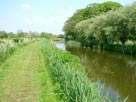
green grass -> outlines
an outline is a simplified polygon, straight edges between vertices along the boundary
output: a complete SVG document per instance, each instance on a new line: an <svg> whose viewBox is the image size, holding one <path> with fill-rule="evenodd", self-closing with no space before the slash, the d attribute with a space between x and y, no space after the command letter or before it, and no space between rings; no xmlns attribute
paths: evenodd
<svg viewBox="0 0 136 102"><path fill-rule="evenodd" d="M55 88L52 84L52 82L51 78L49 74L49 72L45 65L43 54L40 52L39 55L39 59L40 57L39 62L40 63L41 63L38 70L39 77L39 81L41 89L40 101L38 102L60 102L58 97L54 92ZM42 46L40 45L39 45L40 47ZM41 52L41 47L40 50Z"/></svg>
<svg viewBox="0 0 136 102"><path fill-rule="evenodd" d="M51 81L49 74L48 76L48 71L46 70L44 61L43 56L41 52L41 46L40 41L38 42L31 43L26 46L22 47L19 49L17 49L11 57L4 61L0 67L0 102L57 102L57 98L55 94L54 93L54 88Z"/></svg>
<svg viewBox="0 0 136 102"><path fill-rule="evenodd" d="M62 99L66 102L110 102L110 100L103 97L100 94L99 88L97 87L95 83L92 83L92 81L90 81L85 73L84 68L81 66L78 58L74 56L69 53L56 48L46 40L42 42L42 50L44 55L46 66L48 66L49 69L51 73L53 79L56 89L57 87L56 94L59 94Z"/></svg>
<svg viewBox="0 0 136 102"><path fill-rule="evenodd" d="M19 43L21 44L17 44L16 46L10 46L5 44L6 51L1 51L0 54L0 65L9 57L13 54L15 50L21 47L26 45L26 43Z"/></svg>
<svg viewBox="0 0 136 102"><path fill-rule="evenodd" d="M14 54L4 61L0 66L0 102L111 102L110 100L100 95L100 90L95 83L92 82L87 76L83 67L82 67L78 58L65 51L58 49L46 40L43 40L42 43L39 41L34 42L26 45L27 46L19 47L14 52Z"/></svg>
<svg viewBox="0 0 136 102"><path fill-rule="evenodd" d="M0 65L11 55L12 55L15 50L15 47L7 47L7 48L6 52L0 52Z"/></svg>

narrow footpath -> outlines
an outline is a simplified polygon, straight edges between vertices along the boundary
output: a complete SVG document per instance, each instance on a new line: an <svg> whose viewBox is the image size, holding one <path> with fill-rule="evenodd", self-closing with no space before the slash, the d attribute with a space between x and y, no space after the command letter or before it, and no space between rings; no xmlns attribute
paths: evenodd
<svg viewBox="0 0 136 102"><path fill-rule="evenodd" d="M0 78L0 102L45 102L57 102L56 100L56 96L54 95L53 90L48 72L46 73L45 73L47 77L47 81L45 78L47 88L45 90L43 90L48 92L46 96L42 96L43 89L42 88L40 84L40 81L42 81L41 76L40 70L45 69L46 72L44 61L44 59L41 52L41 42L39 41L36 42L32 43L20 48L8 59L0 66L0 75L2 72L2 78ZM47 99L42 100L43 97ZM49 100L50 99L52 100Z"/></svg>

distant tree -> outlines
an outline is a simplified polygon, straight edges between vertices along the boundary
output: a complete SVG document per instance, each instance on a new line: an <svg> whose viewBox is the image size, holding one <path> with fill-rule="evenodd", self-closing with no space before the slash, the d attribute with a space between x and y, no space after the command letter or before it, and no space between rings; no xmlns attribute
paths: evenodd
<svg viewBox="0 0 136 102"><path fill-rule="evenodd" d="M38 32L34 32L31 31L27 32L26 37L30 38L34 38L38 36Z"/></svg>
<svg viewBox="0 0 136 102"><path fill-rule="evenodd" d="M43 32L41 32L40 37L43 37L49 39L53 38L55 36L51 33Z"/></svg>
<svg viewBox="0 0 136 102"><path fill-rule="evenodd" d="M67 38L71 37L69 38L73 39L77 38L76 34L75 27L77 24L78 23L81 21L91 18L95 17L95 16L103 14L111 10L113 10L113 11L121 7L122 7L122 5L116 2L114 2L108 1L110 2L105 2L100 4L100 3L89 4L86 8L78 10L77 11L77 12L73 14L73 16L68 19L65 23L63 30L64 30L66 37Z"/></svg>
<svg viewBox="0 0 136 102"><path fill-rule="evenodd" d="M24 32L22 31L24 30L18 30L17 33L17 37L25 37L26 33Z"/></svg>
<svg viewBox="0 0 136 102"><path fill-rule="evenodd" d="M8 34L7 32L8 38L13 38L17 36L12 32L9 32Z"/></svg>
<svg viewBox="0 0 136 102"><path fill-rule="evenodd" d="M0 38L7 38L8 37L7 32L3 31L0 31Z"/></svg>
<svg viewBox="0 0 136 102"><path fill-rule="evenodd" d="M64 34L60 34L56 36L59 38L64 38Z"/></svg>
<svg viewBox="0 0 136 102"><path fill-rule="evenodd" d="M131 39L135 39L136 41L136 2L135 2L131 5L133 6L127 6L123 9L122 13L123 12L126 17L127 19L128 17L129 22L128 23L129 37Z"/></svg>
<svg viewBox="0 0 136 102"><path fill-rule="evenodd" d="M47 33L45 32L41 32L40 37L43 37L48 38L47 35Z"/></svg>

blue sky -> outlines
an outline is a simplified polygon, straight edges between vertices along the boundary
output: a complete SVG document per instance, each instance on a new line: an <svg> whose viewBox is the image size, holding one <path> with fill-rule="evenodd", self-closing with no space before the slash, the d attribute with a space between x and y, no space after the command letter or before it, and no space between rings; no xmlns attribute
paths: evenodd
<svg viewBox="0 0 136 102"><path fill-rule="evenodd" d="M28 31L43 32L41 31L54 33L56 34L63 33L62 30L64 23L77 9L80 9L86 7L88 4L96 2L103 2L108 0L0 0L0 30L4 30L8 32L15 32L16 34L16 31L21 29L24 31ZM134 2L136 0L109 0L111 1L115 1L120 3L124 5L130 4Z"/></svg>

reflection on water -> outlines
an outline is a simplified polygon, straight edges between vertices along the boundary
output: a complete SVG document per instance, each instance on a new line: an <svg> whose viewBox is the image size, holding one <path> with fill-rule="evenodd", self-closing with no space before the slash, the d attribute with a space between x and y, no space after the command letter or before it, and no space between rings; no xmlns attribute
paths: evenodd
<svg viewBox="0 0 136 102"><path fill-rule="evenodd" d="M123 98L128 97L129 102L136 102L136 64L136 58L120 54L103 51L94 50L86 48L82 48L66 47L66 50L77 56L81 59L81 63L85 66L86 69L85 69L88 74L89 78L94 81L97 81L100 85L104 83L104 87L103 94L106 94L107 90L109 91L109 97L113 98L118 94Z"/></svg>
<svg viewBox="0 0 136 102"><path fill-rule="evenodd" d="M59 42L57 42L56 45L56 47L61 49L64 50L65 50L65 45L63 43Z"/></svg>

